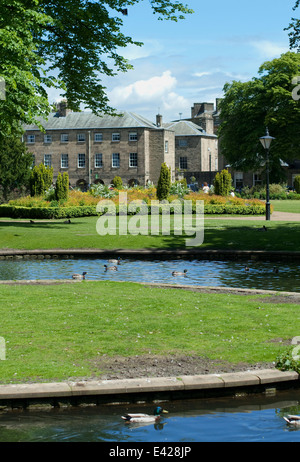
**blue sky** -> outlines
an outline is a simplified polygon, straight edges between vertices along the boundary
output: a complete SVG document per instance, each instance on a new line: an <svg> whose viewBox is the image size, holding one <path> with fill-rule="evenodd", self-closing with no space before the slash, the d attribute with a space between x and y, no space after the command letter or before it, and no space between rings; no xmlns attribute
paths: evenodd
<svg viewBox="0 0 300 462"><path fill-rule="evenodd" d="M224 84L233 80L247 81L256 75L259 67L265 61L274 59L289 49L288 32L283 29L288 26L292 16L297 15L292 9L296 0L209 0L183 0L195 13L178 22L166 21L159 21L152 12L149 0L145 0L137 6L128 7L128 16L122 16L124 23L123 34L132 36L134 40L144 42L143 48L132 46L120 51L128 59L135 69L111 78L103 77L103 84L106 86L111 105L119 110L133 111L153 121L158 111L163 115L164 121L170 121L182 117L190 117L190 107L196 102L215 102L216 97L222 97Z"/></svg>

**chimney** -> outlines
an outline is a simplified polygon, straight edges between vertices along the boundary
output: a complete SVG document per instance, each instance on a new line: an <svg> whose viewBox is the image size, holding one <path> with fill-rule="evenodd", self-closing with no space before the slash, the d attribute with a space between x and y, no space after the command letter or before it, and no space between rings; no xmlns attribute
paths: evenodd
<svg viewBox="0 0 300 462"><path fill-rule="evenodd" d="M162 125L162 119L163 121L162 115L158 114L156 116L156 123L157 127L161 127Z"/></svg>
<svg viewBox="0 0 300 462"><path fill-rule="evenodd" d="M71 110L67 108L67 100L61 100L60 102L56 103L57 111L58 116L61 117L66 117L69 112L71 112Z"/></svg>

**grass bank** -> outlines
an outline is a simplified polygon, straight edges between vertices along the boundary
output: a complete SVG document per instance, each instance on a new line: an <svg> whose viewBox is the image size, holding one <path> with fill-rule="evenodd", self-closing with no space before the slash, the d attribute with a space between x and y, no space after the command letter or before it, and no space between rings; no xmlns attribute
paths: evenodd
<svg viewBox="0 0 300 462"><path fill-rule="evenodd" d="M173 354L196 355L236 363L242 361L252 364L263 361L274 361L277 355L284 347L277 339L289 339L299 334L299 305L291 303L282 303L281 299L264 295L207 294L176 289L165 289L148 287L133 283L97 282L85 281L77 284L46 285L40 286L0 285L1 297L0 316L1 322L0 335L6 341L6 360L1 362L1 383L15 383L29 381L60 381L72 378L99 376L106 371L99 370L97 362L103 355L112 356L119 355L127 357L137 355L152 354L166 355Z"/></svg>
<svg viewBox="0 0 300 462"><path fill-rule="evenodd" d="M0 249L47 249L60 248L64 249L73 248L128 249L151 248L167 248L171 249L186 248L186 238L194 237L183 234L175 235L174 230L174 219L171 215L170 235L152 235L146 226L139 228L144 234L132 235L134 234L120 235L119 230L119 217L116 217L116 225L111 226L111 230L115 229L115 234L99 235L96 230L97 217L88 217L72 219L70 224L66 224L63 220L43 220L32 223L28 220L0 220ZM200 248L207 249L263 250L300 250L300 223L294 222L279 222L244 219L235 220L224 217L217 219L205 217L204 222L204 241ZM261 227L267 223L268 232L260 232ZM136 217L128 217L128 223L132 224Z"/></svg>

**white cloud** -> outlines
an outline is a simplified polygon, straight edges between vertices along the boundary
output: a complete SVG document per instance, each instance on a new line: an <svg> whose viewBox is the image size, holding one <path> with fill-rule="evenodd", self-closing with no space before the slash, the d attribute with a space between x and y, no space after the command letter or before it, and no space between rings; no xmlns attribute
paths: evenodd
<svg viewBox="0 0 300 462"><path fill-rule="evenodd" d="M171 71L165 71L159 76L152 77L147 80L139 80L124 87L122 86L117 86L109 92L109 99L113 105L118 105L131 102L139 102L152 101L153 99L161 97L175 88L177 81L175 77L173 77Z"/></svg>
<svg viewBox="0 0 300 462"><path fill-rule="evenodd" d="M267 59L271 59L277 57L281 56L280 55L289 51L287 46L282 45L277 43L266 40L261 40L257 41L251 41L250 44L252 46L258 51L263 58Z"/></svg>

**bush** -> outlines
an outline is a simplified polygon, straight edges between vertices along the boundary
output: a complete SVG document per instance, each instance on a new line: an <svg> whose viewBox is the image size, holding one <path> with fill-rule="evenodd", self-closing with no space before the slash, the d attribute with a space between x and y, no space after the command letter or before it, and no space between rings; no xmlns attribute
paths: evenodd
<svg viewBox="0 0 300 462"><path fill-rule="evenodd" d="M300 175L297 175L294 180L294 188L297 194L300 194Z"/></svg>
<svg viewBox="0 0 300 462"><path fill-rule="evenodd" d="M69 191L69 178L68 173L64 172L63 176L59 173L57 178L55 190L55 196L57 201L66 200L68 199Z"/></svg>
<svg viewBox="0 0 300 462"><path fill-rule="evenodd" d="M228 171L228 170L225 169L221 171L221 173L218 172L215 177L214 182L214 191L216 195L227 196L228 196L231 190L232 186L232 179L231 175Z"/></svg>
<svg viewBox="0 0 300 462"><path fill-rule="evenodd" d="M298 373L299 375L300 371L300 362L297 358L296 360L293 356L293 353L294 347L291 347L284 352L278 355L275 362L275 367L280 370L283 371L287 371L292 370Z"/></svg>
<svg viewBox="0 0 300 462"><path fill-rule="evenodd" d="M168 197L171 185L171 173L170 169L165 162L161 165L160 176L158 181L157 190L157 197L159 201L167 199Z"/></svg>
<svg viewBox="0 0 300 462"><path fill-rule="evenodd" d="M112 183L114 188L119 189L117 190L122 189L123 184L122 180L120 176L115 176Z"/></svg>
<svg viewBox="0 0 300 462"><path fill-rule="evenodd" d="M48 190L52 184L53 178L53 168L45 167L44 163L33 167L30 180L30 186L31 196L38 196L44 194L46 190Z"/></svg>

